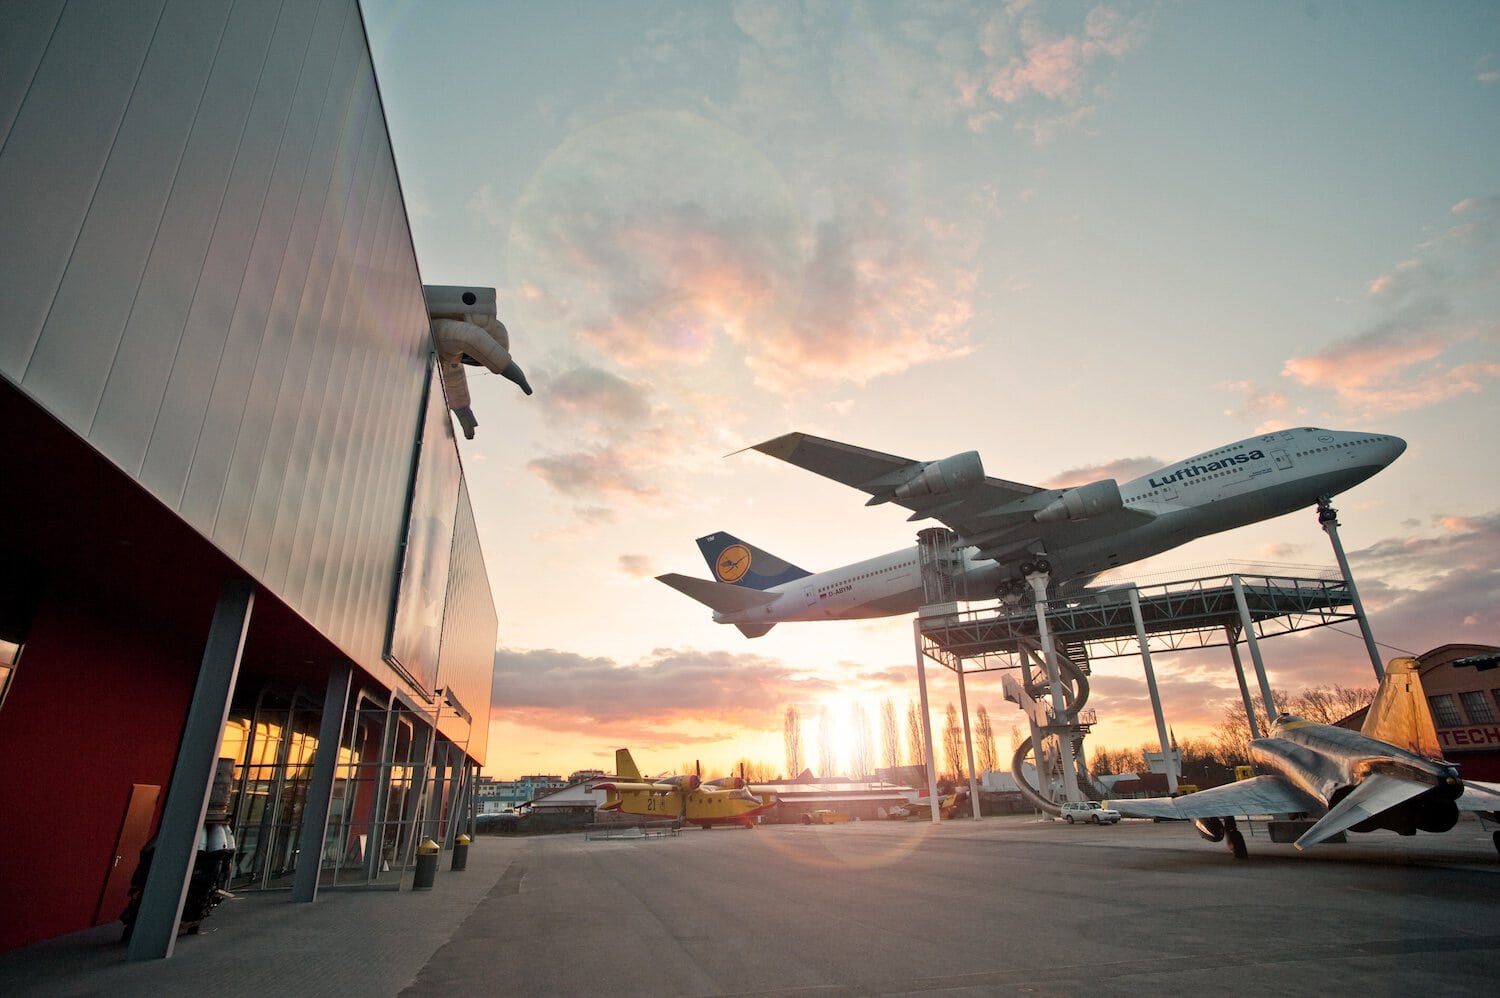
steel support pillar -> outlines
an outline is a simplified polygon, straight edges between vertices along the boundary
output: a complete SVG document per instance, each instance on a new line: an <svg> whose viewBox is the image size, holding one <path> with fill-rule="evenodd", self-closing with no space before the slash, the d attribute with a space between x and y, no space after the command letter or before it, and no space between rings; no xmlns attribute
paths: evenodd
<svg viewBox="0 0 1500 998"><path fill-rule="evenodd" d="M980 810L978 785L975 775L975 765L969 713L967 705L965 674L961 658L957 672L961 709L963 721L963 729L972 814L973 818L977 820L981 817Z"/></svg>
<svg viewBox="0 0 1500 998"><path fill-rule="evenodd" d="M1328 497L1319 498L1317 509L1320 523L1332 544L1343 580L1348 588L1353 608L1378 682L1384 679L1384 669L1377 646L1359 597L1348 561L1338 533L1337 510L1332 507Z"/></svg>
<svg viewBox="0 0 1500 998"><path fill-rule="evenodd" d="M1051 692L1054 725L1067 725L1069 730L1056 730L1056 734L1063 776L1063 802L1083 800L1083 796L1078 786L1072 733L1076 730L1067 702L1046 616L1046 590L1049 578L1048 573L1034 573L1026 578L1035 593L1034 605L1045 668ZM1040 759L1039 752L1033 758Z"/></svg>
<svg viewBox="0 0 1500 998"><path fill-rule="evenodd" d="M1225 630L1235 672L1248 722L1249 735L1253 740L1261 737L1252 699L1249 690L1238 648L1238 639L1231 625L1225 625Z"/></svg>
<svg viewBox="0 0 1500 998"><path fill-rule="evenodd" d="M1178 786L1178 776L1171 749L1149 647L1149 641L1141 609L1138 589L1133 585L1129 589L1130 602L1146 680L1166 772L1169 793L1176 794Z"/></svg>
<svg viewBox="0 0 1500 998"><path fill-rule="evenodd" d="M303 815L291 898L292 902L309 903L316 899L333 789L341 747L341 740L352 682L352 668L348 662L341 661L333 666L328 679L320 723L319 738Z"/></svg>
<svg viewBox="0 0 1500 998"><path fill-rule="evenodd" d="M932 821L936 825L941 819L937 790L928 693L925 668L925 655L922 644L921 620L920 616L913 622L923 736L926 756L927 783Z"/></svg>
<svg viewBox="0 0 1500 998"><path fill-rule="evenodd" d="M1244 591L1242 579L1238 574L1231 577L1234 594L1241 619L1243 632L1250 650L1253 665L1263 699L1263 705L1267 713L1268 721L1274 721L1277 711L1255 632Z"/></svg>
<svg viewBox="0 0 1500 998"><path fill-rule="evenodd" d="M154 854L126 955L129 960L165 959L172 955L210 793L215 764L229 710L254 600L255 584L249 579L229 579L222 584L204 650L157 833Z"/></svg>

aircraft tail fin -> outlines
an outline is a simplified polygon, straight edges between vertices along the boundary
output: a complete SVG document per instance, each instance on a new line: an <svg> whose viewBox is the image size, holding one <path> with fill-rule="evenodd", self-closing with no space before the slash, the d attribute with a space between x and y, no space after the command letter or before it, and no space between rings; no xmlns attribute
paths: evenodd
<svg viewBox="0 0 1500 998"><path fill-rule="evenodd" d="M1422 756L1439 759L1443 758L1430 708L1422 688L1417 661L1407 656L1390 660L1376 697L1369 708L1361 732L1365 736L1384 741Z"/></svg>
<svg viewBox="0 0 1500 998"><path fill-rule="evenodd" d="M633 759L629 750L624 747L616 750L616 775L622 781L639 781L643 778Z"/></svg>
<svg viewBox="0 0 1500 998"><path fill-rule="evenodd" d="M774 623L765 623L761 624L737 624L736 627L748 638L755 638L765 635L774 625Z"/></svg>
<svg viewBox="0 0 1500 998"><path fill-rule="evenodd" d="M697 539L697 545L718 582L748 589L764 590L808 576L812 573L760 549L726 532L720 531Z"/></svg>

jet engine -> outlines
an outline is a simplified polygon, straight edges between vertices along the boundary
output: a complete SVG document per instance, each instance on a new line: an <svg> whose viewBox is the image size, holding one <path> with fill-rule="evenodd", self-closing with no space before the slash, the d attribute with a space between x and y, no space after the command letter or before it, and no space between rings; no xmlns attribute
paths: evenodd
<svg viewBox="0 0 1500 998"><path fill-rule="evenodd" d="M1124 504L1117 482L1113 479L1105 479L1067 490L1058 498L1034 514L1034 520L1039 523L1058 522L1068 520L1081 520L1122 509Z"/></svg>
<svg viewBox="0 0 1500 998"><path fill-rule="evenodd" d="M941 495L974 487L984 480L985 475L981 460L977 451L969 451L927 464L904 483L895 488L894 496L903 500L926 495Z"/></svg>

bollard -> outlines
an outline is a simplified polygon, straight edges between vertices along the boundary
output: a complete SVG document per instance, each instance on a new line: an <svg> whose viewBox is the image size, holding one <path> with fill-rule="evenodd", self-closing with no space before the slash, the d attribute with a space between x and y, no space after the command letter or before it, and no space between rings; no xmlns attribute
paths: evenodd
<svg viewBox="0 0 1500 998"><path fill-rule="evenodd" d="M430 890L433 886L440 848L436 842L429 838L418 845L417 850L415 872L412 890Z"/></svg>
<svg viewBox="0 0 1500 998"><path fill-rule="evenodd" d="M450 868L451 871L462 871L466 870L467 854L471 840L466 834L460 834L455 837Z"/></svg>

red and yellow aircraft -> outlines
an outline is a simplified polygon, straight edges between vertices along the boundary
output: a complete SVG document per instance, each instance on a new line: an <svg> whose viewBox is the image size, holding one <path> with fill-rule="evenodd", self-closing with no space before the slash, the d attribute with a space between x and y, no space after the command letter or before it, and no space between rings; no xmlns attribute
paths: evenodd
<svg viewBox="0 0 1500 998"><path fill-rule="evenodd" d="M742 777L727 777L704 782L698 775L678 775L649 780L642 777L628 749L618 749L616 753L616 780L596 785L607 792L607 799L598 809L659 819L671 819L708 828L718 825L754 826L754 817L774 807L779 801L773 786L749 786Z"/></svg>

